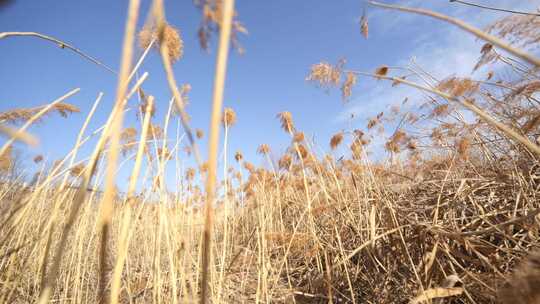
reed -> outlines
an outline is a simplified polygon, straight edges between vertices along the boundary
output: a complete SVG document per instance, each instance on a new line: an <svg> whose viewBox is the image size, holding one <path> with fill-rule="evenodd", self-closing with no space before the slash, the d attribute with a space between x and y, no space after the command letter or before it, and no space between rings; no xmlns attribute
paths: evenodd
<svg viewBox="0 0 540 304"><path fill-rule="evenodd" d="M450 22L485 40L475 70L498 63L509 70L492 70L483 78L450 76L439 80L415 62L405 67L377 63L371 72L354 69L355 57L332 64L325 60L312 66L305 80L324 90L335 89L346 103L365 93L357 88L366 78L390 91L402 85L422 92L418 100L405 100L361 121L351 119L350 127L334 130L322 140L303 124L302 110L266 114L283 143L261 142L253 152L259 160L241 152L250 147L230 152L232 142L246 122L231 108L223 106L229 49L238 47L237 34L244 31L231 0L196 2L203 15L198 34L202 45L209 49L210 34L219 33L209 129L192 128L187 109L190 84L178 85L179 61L184 59L184 34L166 18L163 0L154 0L143 28L136 34L139 0L130 0L114 105L106 120L95 127L103 92L84 110L64 101L78 92L77 88L49 104L0 112L0 131L8 137L0 151L0 303L406 303L533 303L537 302L540 195L539 133L540 77L534 57L516 46L533 44L530 15L522 14L497 21L488 34L449 17L429 11L370 2L373 6L430 16ZM25 180L18 141L33 144L38 140L27 133L30 127L81 112L87 115L65 156L56 160L32 153L26 158L38 170ZM157 51L170 97L162 106L145 85L149 73L139 74L152 50ZM360 18L360 34L370 41L377 32L365 11ZM130 173L125 194L116 185L119 171ZM208 141L206 161L198 150L206 132ZM124 117L135 111L137 124L124 126ZM139 37L140 56L133 60L135 37ZM60 39L28 33L55 43ZM3 32L0 39L17 35ZM102 61L85 56L96 64Z"/></svg>

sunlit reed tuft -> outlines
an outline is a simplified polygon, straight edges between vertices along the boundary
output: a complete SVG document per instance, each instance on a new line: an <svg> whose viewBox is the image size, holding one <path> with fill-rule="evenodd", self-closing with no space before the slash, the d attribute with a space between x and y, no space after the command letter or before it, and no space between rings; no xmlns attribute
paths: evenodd
<svg viewBox="0 0 540 304"><path fill-rule="evenodd" d="M159 37L156 26L154 25L147 25L140 31L138 35L139 41L139 45L142 49L146 49L152 41L156 40L158 42L155 46L156 49L158 49L160 44L164 43L167 45L169 58L173 62L177 61L182 58L184 50L184 44L179 30L169 24L166 24L163 31L163 36Z"/></svg>
<svg viewBox="0 0 540 304"><path fill-rule="evenodd" d="M337 133L331 137L330 144L331 149L334 150L342 143L344 136L343 132L338 132L340 133Z"/></svg>
<svg viewBox="0 0 540 304"><path fill-rule="evenodd" d="M277 117L280 121L282 129L286 132L292 135L295 130L291 112L285 111L277 114Z"/></svg>
<svg viewBox="0 0 540 304"><path fill-rule="evenodd" d="M232 126L236 123L237 119L236 114L232 108L225 108L222 115L222 124L227 127L231 127Z"/></svg>

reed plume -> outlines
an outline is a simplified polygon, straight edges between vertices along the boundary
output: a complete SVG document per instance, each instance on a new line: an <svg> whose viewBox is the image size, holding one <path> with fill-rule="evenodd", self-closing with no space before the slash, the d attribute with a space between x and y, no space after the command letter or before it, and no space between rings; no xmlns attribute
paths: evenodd
<svg viewBox="0 0 540 304"><path fill-rule="evenodd" d="M343 140L344 136L343 132L339 132L337 133L331 137L330 144L331 149L334 150L340 145Z"/></svg>
<svg viewBox="0 0 540 304"><path fill-rule="evenodd" d="M286 132L292 135L293 135L294 131L295 130L291 113L287 111L277 113L277 117L280 121L282 129Z"/></svg>
<svg viewBox="0 0 540 304"><path fill-rule="evenodd" d="M168 55L171 62L175 62L182 58L184 50L184 43L181 36L180 30L174 27L167 23L164 26L162 34L159 32L157 26L152 22L145 25L142 30L138 33L139 45L142 49L146 49L153 41L157 41L159 43L154 46L158 51L162 44L166 44L168 51Z"/></svg>

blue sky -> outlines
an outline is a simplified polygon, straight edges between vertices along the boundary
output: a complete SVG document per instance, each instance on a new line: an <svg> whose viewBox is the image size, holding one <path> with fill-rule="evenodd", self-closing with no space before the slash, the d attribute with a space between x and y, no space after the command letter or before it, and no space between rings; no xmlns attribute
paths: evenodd
<svg viewBox="0 0 540 304"><path fill-rule="evenodd" d="M420 99L419 93L400 87L392 89L385 83L360 78L349 103L342 104L339 90L326 92L305 81L310 65L324 60L334 63L340 58L346 58L348 68L370 71L383 64L392 66L409 64L412 59L439 78L450 74L469 75L483 43L451 26L429 18L368 7L361 1L346 0L340 1L276 1L236 0L236 6L240 19L249 30L249 36L241 35L240 40L247 52L243 55L231 52L225 91L225 106L234 108L238 116L238 123L230 130L229 151L241 150L248 160L260 165L263 159L255 154L258 144L267 143L278 154L290 144L287 135L280 129L276 114L282 111L292 112L296 127L315 139L319 150L328 150L328 141L331 135L347 127L365 128L367 118L408 97ZM114 75L53 44L33 38L18 37L0 40L0 111L45 104L79 86L82 91L67 101L79 107L82 113L66 118L56 117L29 129L42 140L39 148L25 149L25 155L42 154L52 161L65 155L72 147L79 129L99 92L104 92L104 98L88 130L94 130L103 124L112 106L117 81ZM0 31L36 31L68 42L116 69L119 63L128 1L78 1L56 0L27 1L17 0L12 4L0 10ZM166 0L166 12L169 22L180 29L184 42L184 57L173 66L178 82L191 84L189 112L193 127L206 130L209 123L216 37L213 38L210 54L200 50L196 33L200 20L200 13L189 0ZM386 2L433 9L465 20L480 27L507 15L450 3L446 0L385 1ZM154 123L162 123L170 95L157 53L153 52L140 70L149 72L149 78L142 87L156 97L158 110ZM480 3L515 9L534 9L540 2L531 0L474 0ZM370 36L367 40L361 36L358 21L365 8L369 20ZM144 0L139 24L143 24L151 1ZM82 149L82 157L88 156L93 146L92 142ZM125 126L138 124L131 112ZM346 119L352 112L357 117L351 124ZM206 144L201 142L202 151L206 154Z"/></svg>

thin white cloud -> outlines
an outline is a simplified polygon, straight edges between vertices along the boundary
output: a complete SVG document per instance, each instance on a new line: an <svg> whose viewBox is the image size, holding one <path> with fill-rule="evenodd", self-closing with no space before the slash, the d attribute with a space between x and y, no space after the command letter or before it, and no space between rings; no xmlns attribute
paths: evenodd
<svg viewBox="0 0 540 304"><path fill-rule="evenodd" d="M493 20L509 15L506 13L482 9L462 4L456 2L452 3L447 0L417 0L391 1L378 0L382 3L394 4L400 6L428 9L454 17L462 19L471 24L478 27L483 27ZM429 17L421 16L414 14L379 8L373 6L367 5L369 21L377 30L382 32L398 30L402 29L407 26L421 23L429 19ZM527 11L534 11L540 4L538 0L475 0L475 3L493 7Z"/></svg>
<svg viewBox="0 0 540 304"><path fill-rule="evenodd" d="M414 39L416 47L409 51L403 49L403 57L398 62L392 63L384 62L384 64L396 66L408 66L412 58L426 71L438 79L453 75L460 76L469 76L480 55L480 49L484 43L470 34L465 32L454 26L446 24L441 21L440 26L430 28L429 31L421 31ZM356 95L346 108L336 117L336 122L346 122L353 114L361 121L375 115L379 112L386 110L392 105L399 104L407 96L412 103L422 100L424 93L402 85L393 88L389 85L374 81L368 81L356 89ZM459 16L478 27L484 27L502 16L486 10L481 10L461 5L453 5L445 1L432 1L410 0L397 3L404 6L428 8L452 15ZM370 14L370 26L382 28L383 32L415 27L427 17L384 10L378 10ZM511 0L489 1L490 5L501 7L509 7L515 9L534 10L534 1L523 1L518 4ZM481 70L476 72L475 76L480 77L485 71Z"/></svg>

